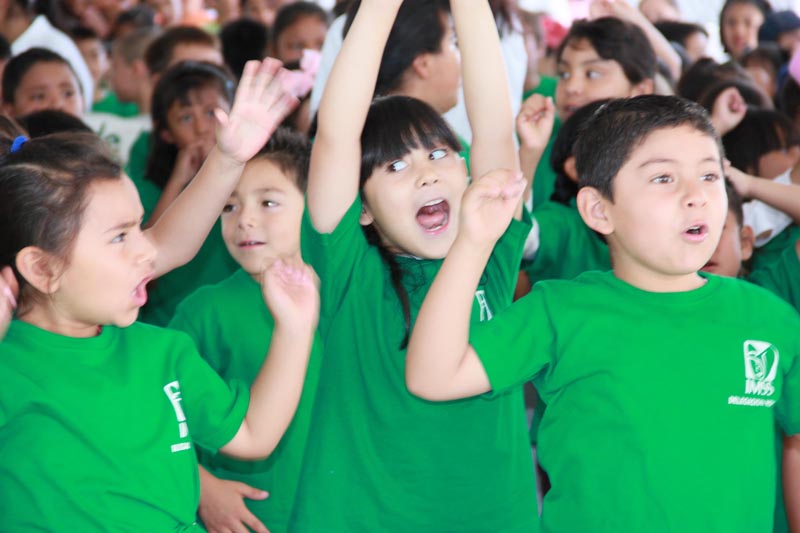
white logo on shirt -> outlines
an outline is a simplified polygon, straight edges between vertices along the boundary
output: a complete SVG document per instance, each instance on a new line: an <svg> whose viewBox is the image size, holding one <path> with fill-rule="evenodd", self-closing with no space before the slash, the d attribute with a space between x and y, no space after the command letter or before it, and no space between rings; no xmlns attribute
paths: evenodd
<svg viewBox="0 0 800 533"><path fill-rule="evenodd" d="M488 321L492 319L493 315L486 298L485 291L482 289L475 291L475 297L479 306L480 314L480 322Z"/></svg>
<svg viewBox="0 0 800 533"><path fill-rule="evenodd" d="M175 412L176 418L178 422L179 436L180 439L186 439L189 434L186 418L181 406L181 395L179 382L177 380L167 384L162 388L170 401ZM188 441L172 444L171 449L173 453L190 449L192 444Z"/></svg>
<svg viewBox="0 0 800 533"><path fill-rule="evenodd" d="M727 404L761 407L772 407L776 400L764 398L772 396L775 392L774 382L779 366L779 353L776 347L766 341L746 340L743 345L744 356L745 386L744 396L730 396Z"/></svg>

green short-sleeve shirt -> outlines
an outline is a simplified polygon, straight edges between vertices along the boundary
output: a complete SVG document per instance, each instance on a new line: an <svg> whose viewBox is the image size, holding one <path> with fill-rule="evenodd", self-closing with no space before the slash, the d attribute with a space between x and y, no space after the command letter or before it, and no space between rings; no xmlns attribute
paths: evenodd
<svg viewBox="0 0 800 533"><path fill-rule="evenodd" d="M428 402L409 394L404 383L405 351L401 346L405 331L400 303L390 282L389 274L376 248L368 245L359 223L361 204L357 200L331 234L318 234L305 213L302 234L303 255L320 276L322 309L319 329L325 348L306 455L290 532L390 533L395 532L436 533L537 532L537 505L530 449L526 439L526 425L521 386L492 400L477 398L445 403ZM472 321L486 320L511 302L523 245L531 224L514 221L497 246L475 296ZM442 261L397 257L404 271L403 285L409 292L412 321Z"/></svg>
<svg viewBox="0 0 800 533"><path fill-rule="evenodd" d="M229 278L215 285L201 288L183 301L178 307L169 327L186 332L194 341L201 355L224 380L236 379L251 385L261 367L270 344L275 322L263 300L260 285L241 268ZM311 411L319 373L321 346L317 341L312 350L301 399L294 418L281 441L269 458L259 462L241 461L218 454L213 454L201 448L198 453L201 464L217 477L239 481L269 492L267 500L245 500L249 509L267 525L272 533L282 533L286 531L294 499L308 433Z"/></svg>
<svg viewBox="0 0 800 533"><path fill-rule="evenodd" d="M531 379L547 405L539 431L538 456L553 485L543 501L542 530L549 532L593 531L702 532L750 533L772 530L776 488L775 418L789 435L800 432L800 318L795 310L769 292L744 281L707 275L707 281L700 289L678 293L649 293L628 285L610 273L588 272L572 281L550 281L537 284L529 294L489 322L474 329L470 340L485 368L495 394Z"/></svg>
<svg viewBox="0 0 800 533"><path fill-rule="evenodd" d="M94 112L103 112L126 118L134 117L140 114L138 107L135 103L129 102L122 103L113 91L107 91L103 99L94 103L93 104L91 110Z"/></svg>
<svg viewBox="0 0 800 533"><path fill-rule="evenodd" d="M215 450L230 441L238 431L248 406L249 393L242 383L227 384L199 357L190 339L184 334L136 323L128 328L104 327L99 336L84 339L61 336L15 320L0 346L0 509L0 530L19 532L50 530L92 532L119 531L181 531L196 528L195 517L199 494L197 463L193 441Z"/></svg>
<svg viewBox="0 0 800 533"><path fill-rule="evenodd" d="M795 244L800 237L800 225L795 224L791 224L782 231L763 246L755 249L751 262L752 269L755 271L768 267L773 262L778 260L787 248L794 248Z"/></svg>
<svg viewBox="0 0 800 533"><path fill-rule="evenodd" d="M793 245L785 248L778 258L763 268L755 271L749 276L748 280L769 290L783 299L800 311L800 263L795 246Z"/></svg>
<svg viewBox="0 0 800 533"><path fill-rule="evenodd" d="M523 262L523 268L529 276L532 283L548 279L572 279L586 271L595 270L611 270L611 263L607 244L585 224L576 208L566 206L558 202L548 201L539 206L533 214L539 228L539 247L533 260Z"/></svg>

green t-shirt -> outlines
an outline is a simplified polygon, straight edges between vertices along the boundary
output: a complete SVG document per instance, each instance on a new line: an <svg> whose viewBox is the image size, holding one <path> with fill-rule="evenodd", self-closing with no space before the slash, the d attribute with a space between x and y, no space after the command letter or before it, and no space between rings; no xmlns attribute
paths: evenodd
<svg viewBox="0 0 800 533"><path fill-rule="evenodd" d="M529 276L531 283L549 279L573 279L584 272L592 270L611 270L611 263L607 244L585 224L576 208L566 206L558 202L548 201L539 206L533 214L539 228L539 247L533 260L523 262L523 268Z"/></svg>
<svg viewBox="0 0 800 533"><path fill-rule="evenodd" d="M752 272L747 280L767 289L783 299L800 311L800 263L794 243L790 247L786 247L777 259L761 269Z"/></svg>
<svg viewBox="0 0 800 533"><path fill-rule="evenodd" d="M558 81L558 78L553 76L546 76L542 75L540 78L540 83L536 88L523 92L523 101L527 99L534 94L540 94L547 97L555 98L556 89Z"/></svg>
<svg viewBox="0 0 800 533"><path fill-rule="evenodd" d="M795 244L800 237L800 225L795 224L791 224L767 243L763 246L755 249L751 262L752 269L755 271L766 268L773 262L778 260L786 249L790 248L794 249Z"/></svg>
<svg viewBox="0 0 800 533"><path fill-rule="evenodd" d="M233 274L240 267L229 254L221 234L221 224L218 219L195 257L188 263L158 278L148 286L148 303L141 309L139 321L165 327L174 315L176 308L181 301L196 290L204 286L219 283Z"/></svg>
<svg viewBox="0 0 800 533"><path fill-rule="evenodd" d="M104 327L98 336L84 339L61 336L20 321L13 321L0 347L0 517L0 531L163 532L202 530L195 522L199 493L197 461L192 441L215 450L230 441L238 430L248 407L249 391L240 383L227 384L201 359L187 335L136 323L128 328Z"/></svg>
<svg viewBox="0 0 800 533"><path fill-rule="evenodd" d="M91 111L96 112L110 113L111 114L126 118L139 116L139 110L136 104L131 102L125 103L121 102L113 91L108 91L103 99L97 102L92 105Z"/></svg>
<svg viewBox="0 0 800 533"><path fill-rule="evenodd" d="M147 131L143 131L135 141L131 149L125 171L137 188L141 199L144 210L144 221L148 220L153 210L157 204L161 194L161 189L153 182L145 178L145 173L149 150L149 145L151 132Z"/></svg>
<svg viewBox="0 0 800 533"><path fill-rule="evenodd" d="M274 321L263 299L260 285L244 271L240 270L221 283L201 288L183 301L178 307L170 327L186 332L195 342L200 353L217 373L225 380L236 379L251 385L261 367L270 344ZM198 453L201 464L217 477L239 481L269 492L267 500L246 500L248 508L267 525L272 533L282 533L286 531L294 499L308 433L311 410L319 374L321 347L317 341L312 350L301 399L294 417L282 440L267 460L256 462L240 461L201 449Z"/></svg>
<svg viewBox="0 0 800 533"><path fill-rule="evenodd" d="M356 200L332 234L317 234L305 213L302 234L303 254L320 276L322 305L319 330L325 347L306 454L290 532L373 533L377 532L454 533L528 533L537 531L537 504L530 448L526 440L526 424L521 386L493 400L479 398L443 403L427 402L408 393L405 383L405 350L400 347L405 331L400 304L377 248L368 245L359 223L361 202ZM474 298L473 321L486 320L511 302L523 245L531 224L514 221L498 244ZM402 283L408 292L413 320L442 261L396 256L405 273Z"/></svg>
<svg viewBox="0 0 800 533"><path fill-rule="evenodd" d="M533 196L533 207L534 211L541 205L550 200L553 193L556 178L556 174L550 163L552 147L560 129L561 123L560 119L556 116L551 136L538 164L534 176L534 180L532 188Z"/></svg>
<svg viewBox="0 0 800 533"><path fill-rule="evenodd" d="M775 419L789 435L800 432L800 334L800 317L794 309L768 291L741 280L705 275L707 282L696 290L677 293L649 293L617 279L612 272L588 272L572 281L550 281L537 284L528 295L492 320L473 329L470 340L485 368L495 394L531 379L547 405L539 432L538 457L553 486L543 501L542 530L549 532L593 531L765 533L772 530L776 480Z"/></svg>

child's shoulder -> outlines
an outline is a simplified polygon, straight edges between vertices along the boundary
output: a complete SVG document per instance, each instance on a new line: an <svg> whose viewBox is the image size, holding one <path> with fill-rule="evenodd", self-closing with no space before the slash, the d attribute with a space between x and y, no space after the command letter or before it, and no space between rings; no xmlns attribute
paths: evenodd
<svg viewBox="0 0 800 533"><path fill-rule="evenodd" d="M190 294L179 304L178 308L184 308L195 309L201 307L225 304L238 299L244 294L248 294L256 290L260 296L259 285L243 269L238 269L231 275L218 283L202 286Z"/></svg>

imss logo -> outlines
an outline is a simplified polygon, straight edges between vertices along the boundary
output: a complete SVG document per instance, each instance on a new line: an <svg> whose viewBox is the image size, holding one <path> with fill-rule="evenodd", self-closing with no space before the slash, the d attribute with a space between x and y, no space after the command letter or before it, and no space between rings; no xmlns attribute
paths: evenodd
<svg viewBox="0 0 800 533"><path fill-rule="evenodd" d="M751 340L746 340L744 344L745 381L745 395L770 396L775 392L773 384L776 377L779 365L779 352L774 346L767 342Z"/></svg>

